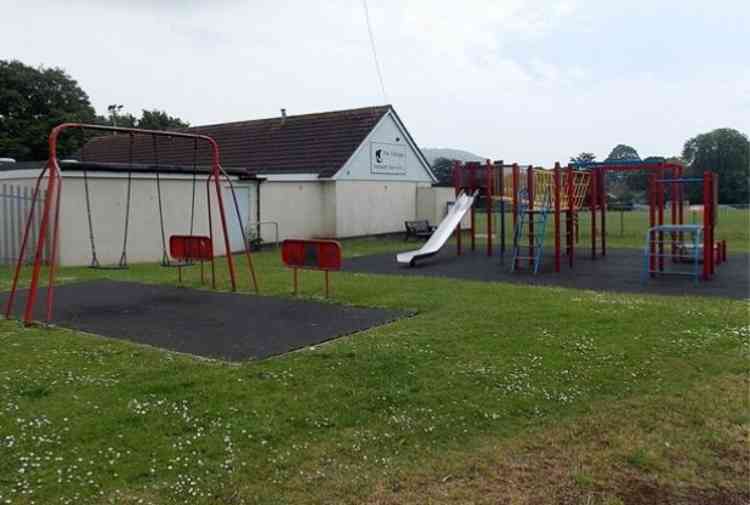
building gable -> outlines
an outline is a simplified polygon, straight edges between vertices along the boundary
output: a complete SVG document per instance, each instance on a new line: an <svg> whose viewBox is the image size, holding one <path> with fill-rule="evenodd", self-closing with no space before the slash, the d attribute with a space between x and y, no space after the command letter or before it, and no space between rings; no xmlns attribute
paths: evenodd
<svg viewBox="0 0 750 505"><path fill-rule="evenodd" d="M390 109L373 128L339 171L333 176L333 180L386 181L415 182L432 183L436 181L425 158L394 111Z"/></svg>

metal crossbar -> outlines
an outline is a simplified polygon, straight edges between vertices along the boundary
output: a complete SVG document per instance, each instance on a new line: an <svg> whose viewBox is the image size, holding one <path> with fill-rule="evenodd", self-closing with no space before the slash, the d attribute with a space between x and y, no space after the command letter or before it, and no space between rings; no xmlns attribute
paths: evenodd
<svg viewBox="0 0 750 505"><path fill-rule="evenodd" d="M701 259L703 235L703 226L689 224L685 225L662 225L651 227L646 233L645 246L643 252L643 266L641 274L641 282L646 283L649 278L657 274L662 275L681 275L693 277L695 283L699 283L701 271L699 266ZM680 262L686 262L690 264L690 270L664 269L665 260L669 260L673 263ZM667 241L658 237L665 233L671 234L671 240ZM657 268L651 268L651 258L656 259ZM669 246L669 251L665 252L665 244ZM688 235L688 239L683 238Z"/></svg>

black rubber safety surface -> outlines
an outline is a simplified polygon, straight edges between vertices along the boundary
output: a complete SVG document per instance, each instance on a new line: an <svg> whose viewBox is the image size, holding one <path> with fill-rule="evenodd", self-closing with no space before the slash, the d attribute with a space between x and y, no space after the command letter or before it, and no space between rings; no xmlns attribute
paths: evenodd
<svg viewBox="0 0 750 505"><path fill-rule="evenodd" d="M256 296L168 286L103 280L60 285L55 290L53 324L64 327L205 357L234 361L265 358L360 331L410 315L401 311L355 307L269 296ZM47 289L39 291L36 319L42 319ZM19 292L15 305L16 313L20 313L26 298L26 292ZM8 293L0 293L0 306L4 306Z"/></svg>
<svg viewBox="0 0 750 505"><path fill-rule="evenodd" d="M652 294L700 296L711 296L738 299L750 299L750 254L731 254L727 262L717 267L715 276L710 281L695 283L691 277L661 275L641 283L641 273L643 258L641 251L636 249L608 249L606 257L593 260L583 252L576 256L573 271L567 266L567 257L561 257L561 273L555 273L552 254L546 250L541 271L535 275L527 270L510 273L511 255L507 252L504 261L499 255L487 257L484 249L479 247L473 252L465 250L463 256L457 256L455 246L447 246L435 256L418 262L415 268L396 264L394 252L354 258L345 261L344 270L352 272L397 275L433 276L492 282L504 282L548 286L557 286L592 290ZM414 246L419 244L409 243L404 250Z"/></svg>

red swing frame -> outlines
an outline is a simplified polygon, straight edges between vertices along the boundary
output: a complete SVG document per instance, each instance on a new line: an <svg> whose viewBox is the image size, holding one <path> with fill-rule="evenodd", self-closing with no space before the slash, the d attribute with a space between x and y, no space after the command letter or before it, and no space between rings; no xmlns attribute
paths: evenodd
<svg viewBox="0 0 750 505"><path fill-rule="evenodd" d="M38 234L30 284L23 317L24 324L31 324L38 291L44 249L51 229L51 258L49 267L46 306L46 321L51 322L53 309L55 280L59 249L59 233L60 203L62 192L62 176L57 155L58 140L63 131L72 129L122 133L132 135L147 135L153 137L185 138L194 139L208 143L212 151L212 165L210 174L207 180L207 200L209 239L213 243L213 229L211 207L211 192L212 182L216 194L232 291L237 291L235 268L228 236L226 215L220 181L222 175L228 179L220 164L220 152L217 142L210 136L197 134L95 125L80 123L63 123L52 129L48 138L49 158L36 181L32 198L32 203L26 223L20 250L14 273L11 290L5 309L5 317L10 318L15 300L20 274L22 268L40 188L46 175L47 183L46 192ZM247 258L251 279L256 292L259 290L249 250L245 246L245 254ZM216 289L215 265L212 257L212 287Z"/></svg>

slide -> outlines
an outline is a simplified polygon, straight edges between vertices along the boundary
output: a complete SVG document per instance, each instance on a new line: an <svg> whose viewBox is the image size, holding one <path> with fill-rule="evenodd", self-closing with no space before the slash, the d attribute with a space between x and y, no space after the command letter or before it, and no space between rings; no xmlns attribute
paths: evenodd
<svg viewBox="0 0 750 505"><path fill-rule="evenodd" d="M399 264L407 264L414 267L416 260L428 257L437 253L447 241L462 219L472 206L477 193L471 195L461 192L456 201L436 230L420 249L412 251L397 254L396 259Z"/></svg>

